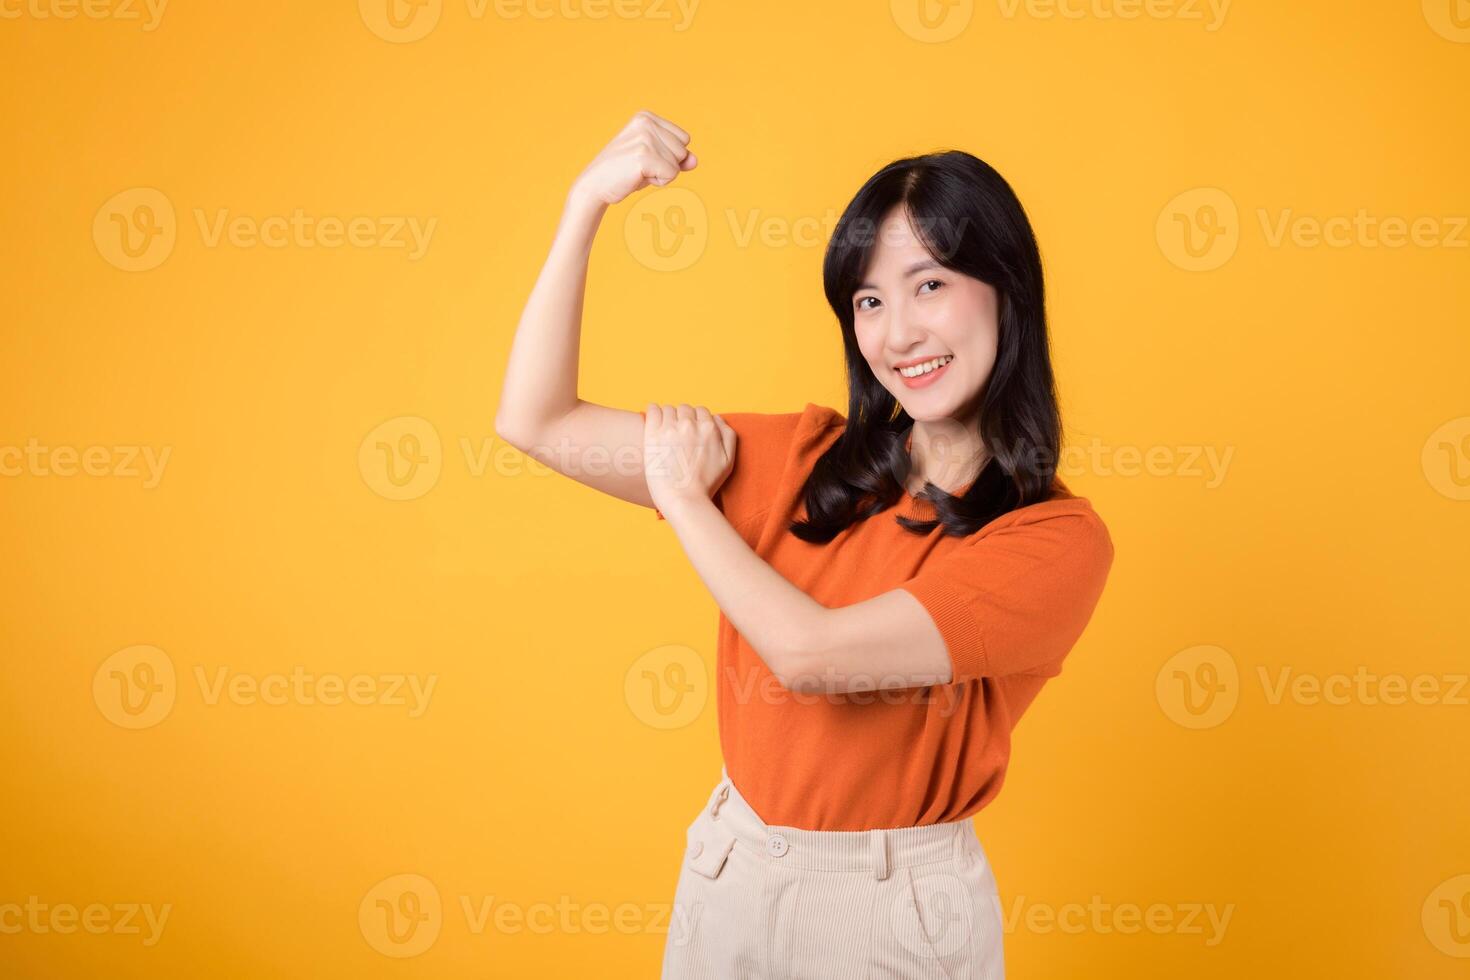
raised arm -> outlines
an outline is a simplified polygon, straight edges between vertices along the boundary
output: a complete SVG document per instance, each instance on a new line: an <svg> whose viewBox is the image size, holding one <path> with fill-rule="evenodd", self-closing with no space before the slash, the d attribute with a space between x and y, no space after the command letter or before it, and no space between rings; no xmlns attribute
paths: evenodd
<svg viewBox="0 0 1470 980"><path fill-rule="evenodd" d="M689 134L666 119L645 110L638 112L576 179L567 196L551 248L521 316L511 347L495 421L498 436L560 473L621 499L653 507L642 464L644 420L638 411L621 410L582 400L578 395L580 331L588 261L593 241L605 210L648 184L665 186L681 172L695 167L698 158L688 150Z"/></svg>

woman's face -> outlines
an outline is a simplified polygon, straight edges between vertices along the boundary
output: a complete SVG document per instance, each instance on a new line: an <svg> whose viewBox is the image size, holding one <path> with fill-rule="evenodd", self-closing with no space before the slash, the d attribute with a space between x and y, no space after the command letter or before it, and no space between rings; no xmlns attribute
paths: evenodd
<svg viewBox="0 0 1470 980"><path fill-rule="evenodd" d="M978 397L990 375L996 357L998 330L996 290L986 283L942 266L928 253L914 233L905 209L896 205L880 224L866 274L853 297L855 333L861 350L875 376L893 394L910 417L919 422L946 419L969 422L978 409ZM929 363L940 358L937 370ZM928 373L915 373L928 366Z"/></svg>

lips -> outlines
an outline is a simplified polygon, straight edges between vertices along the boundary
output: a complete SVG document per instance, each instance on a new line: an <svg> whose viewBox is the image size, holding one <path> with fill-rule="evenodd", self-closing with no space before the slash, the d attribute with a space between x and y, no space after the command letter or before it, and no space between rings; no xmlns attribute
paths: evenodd
<svg viewBox="0 0 1470 980"><path fill-rule="evenodd" d="M908 388L913 389L923 388L932 385L943 376L954 362L954 357L949 354L949 360L938 368L916 377L907 377L895 370L902 383ZM931 358L909 363L926 363Z"/></svg>
<svg viewBox="0 0 1470 980"><path fill-rule="evenodd" d="M912 367L945 358L953 358L953 354L936 354L918 357L897 363L891 366L896 370L899 370Z"/></svg>

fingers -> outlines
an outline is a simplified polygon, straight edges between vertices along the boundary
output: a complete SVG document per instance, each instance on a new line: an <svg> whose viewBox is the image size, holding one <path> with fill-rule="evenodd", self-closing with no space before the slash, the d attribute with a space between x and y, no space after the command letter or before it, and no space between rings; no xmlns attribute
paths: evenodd
<svg viewBox="0 0 1470 980"><path fill-rule="evenodd" d="M654 124L649 129L652 143L658 148L662 149L670 160L680 165L681 169L689 169L685 165L686 159L692 155L685 144L670 132Z"/></svg>
<svg viewBox="0 0 1470 980"><path fill-rule="evenodd" d="M733 460L737 444L737 436L733 428L721 417L717 415L713 418L720 431L727 459Z"/></svg>
<svg viewBox="0 0 1470 980"><path fill-rule="evenodd" d="M652 184L662 187L670 183L678 173L678 166L664 161L660 161L651 168L645 171L645 175Z"/></svg>
<svg viewBox="0 0 1470 980"><path fill-rule="evenodd" d="M693 406L688 403L664 404L649 402L645 411L646 420L655 424L661 424L665 421L682 421L712 423L718 427L722 434L726 432L733 433L724 420L710 412L705 405Z"/></svg>
<svg viewBox="0 0 1470 980"><path fill-rule="evenodd" d="M650 146L673 165L675 172L692 169L697 163L697 158L687 147L689 134L662 117L642 109L633 119L633 130L640 139L645 138Z"/></svg>
<svg viewBox="0 0 1470 980"><path fill-rule="evenodd" d="M661 145L645 145L643 155L641 170L643 176L651 182L661 186L670 182L680 171L680 166L669 151Z"/></svg>
<svg viewBox="0 0 1470 980"><path fill-rule="evenodd" d="M690 141L690 135L680 127L668 120L648 110L640 110L637 115L644 117L660 128L666 130L681 143L687 145Z"/></svg>

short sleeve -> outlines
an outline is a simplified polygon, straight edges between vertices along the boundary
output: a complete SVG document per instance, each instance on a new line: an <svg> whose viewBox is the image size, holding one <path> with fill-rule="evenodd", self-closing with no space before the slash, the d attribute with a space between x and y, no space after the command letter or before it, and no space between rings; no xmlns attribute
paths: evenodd
<svg viewBox="0 0 1470 980"><path fill-rule="evenodd" d="M1032 673L1054 676L1090 620L1110 570L1114 552L1106 526L1084 499L1070 498L1032 505L1038 513L980 536L924 566L901 586L926 608L946 643L952 666L952 684L987 676Z"/></svg>
<svg viewBox="0 0 1470 980"><path fill-rule="evenodd" d="M737 437L735 460L732 469L712 499L734 528L739 529L768 510L776 499L801 421L807 412L769 413L747 412L717 413L734 431ZM664 516L655 506L656 519L664 520ZM639 414L646 419L646 411L639 409ZM818 407L809 405L808 410Z"/></svg>

